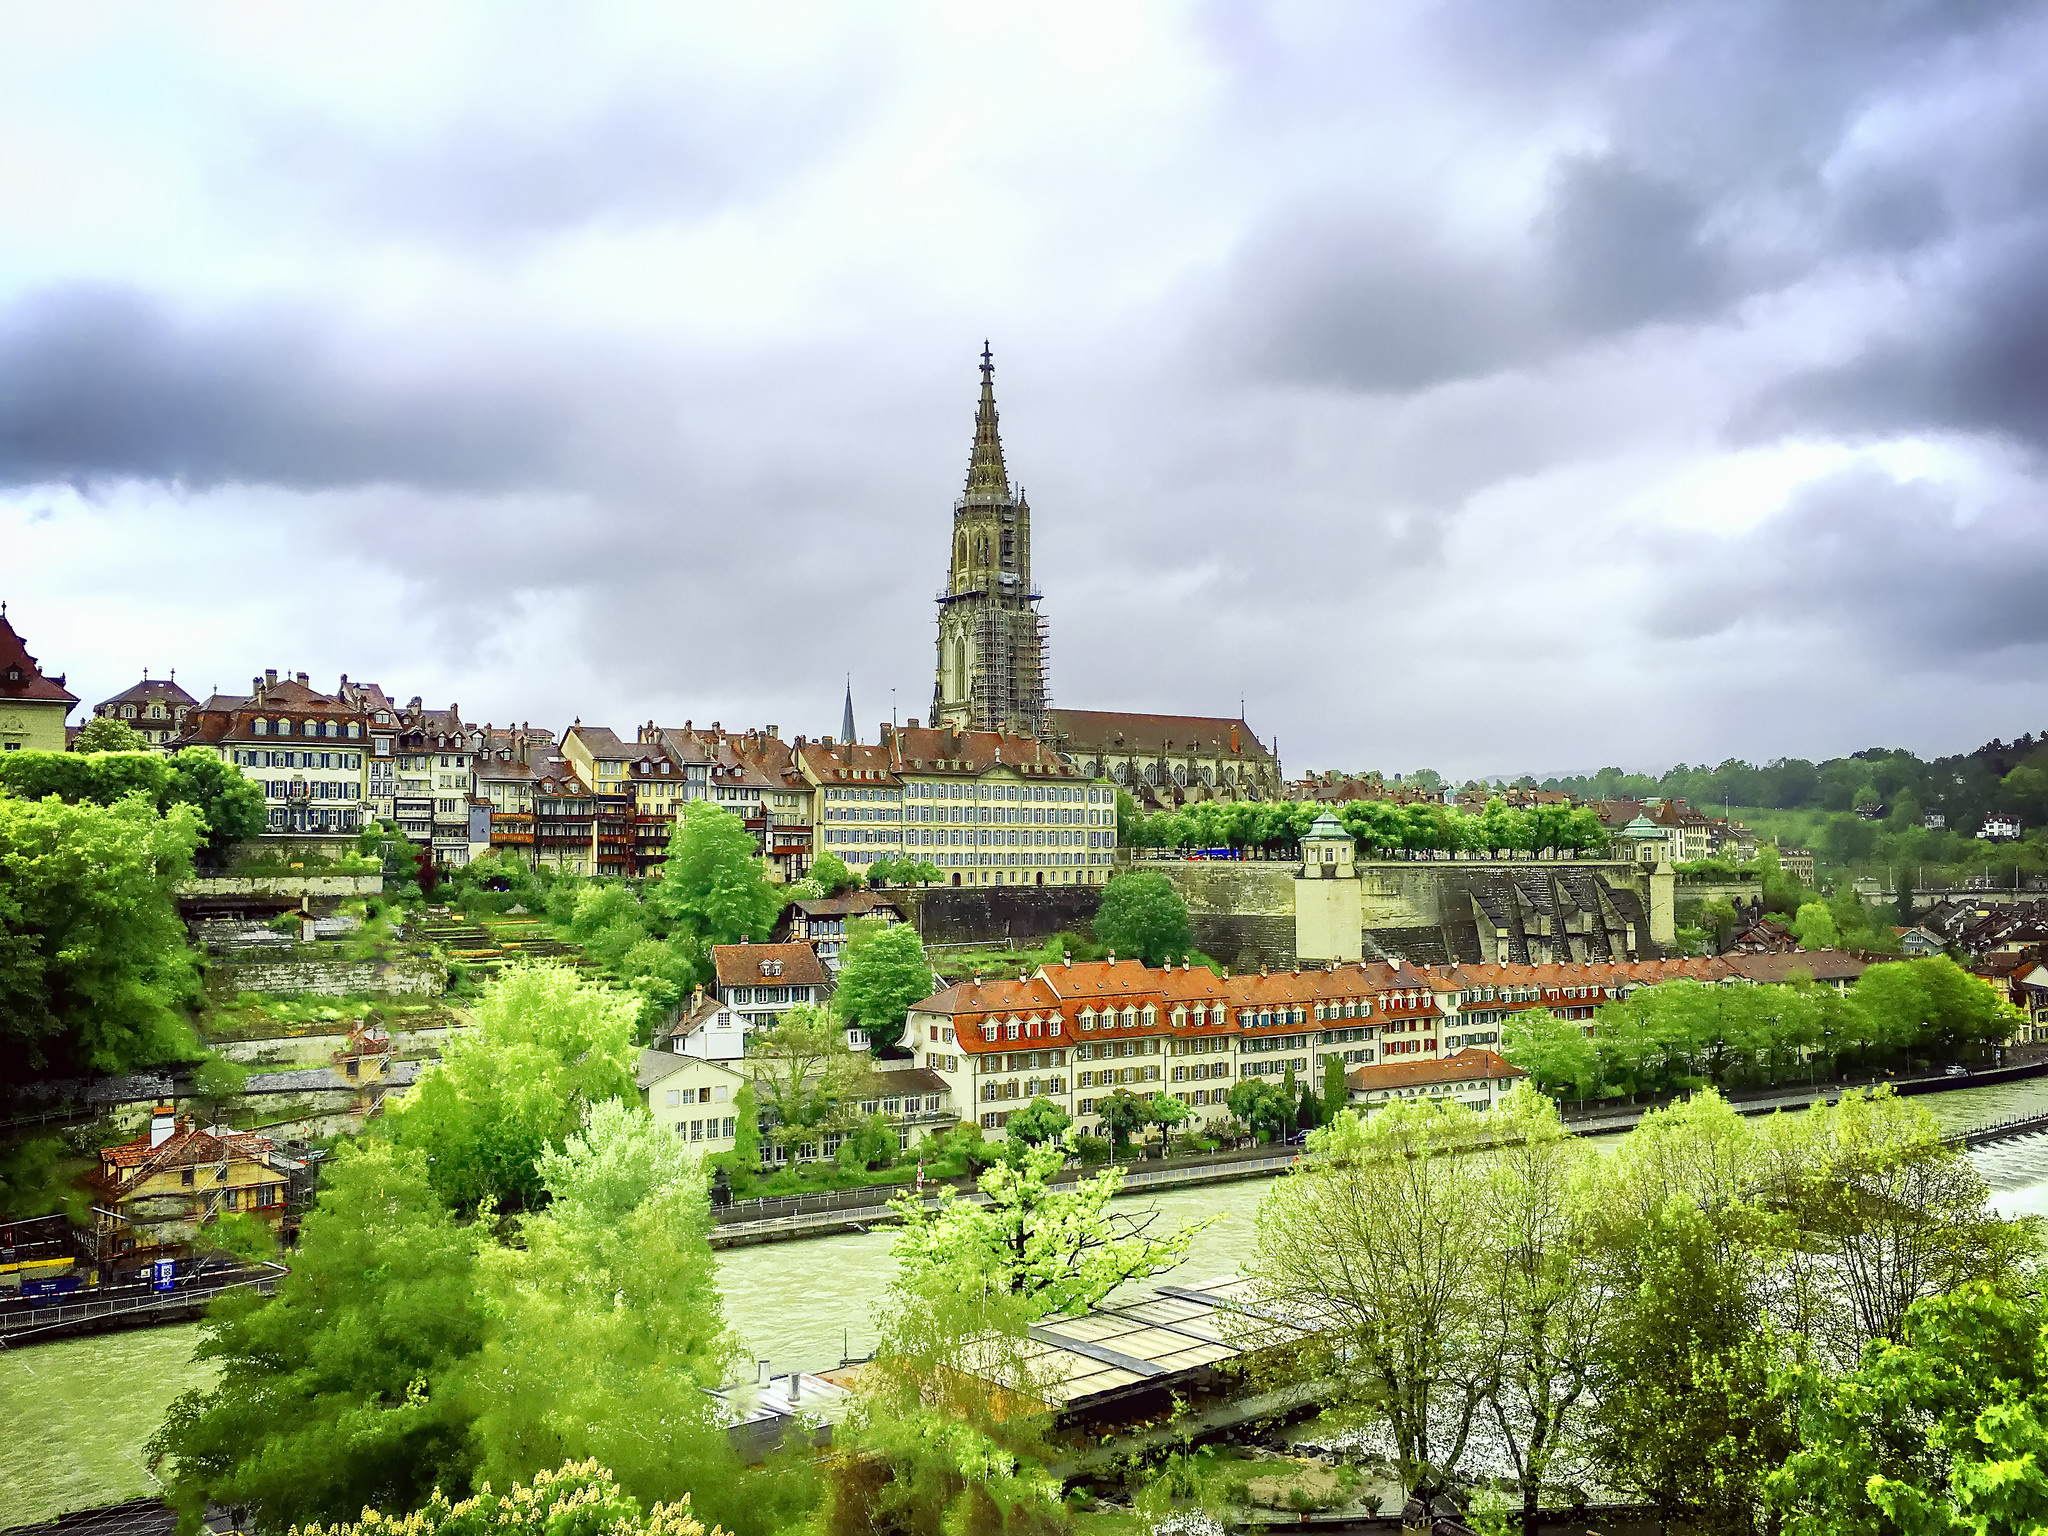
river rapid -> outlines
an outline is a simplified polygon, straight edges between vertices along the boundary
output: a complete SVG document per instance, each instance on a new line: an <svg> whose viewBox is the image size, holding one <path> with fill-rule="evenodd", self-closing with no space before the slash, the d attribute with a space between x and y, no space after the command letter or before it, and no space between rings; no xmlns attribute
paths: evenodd
<svg viewBox="0 0 2048 1536"><path fill-rule="evenodd" d="M191 1359L200 1324L76 1339L0 1352L0 1414L16 1431L0 1440L0 1527L144 1495L153 1487L138 1450L172 1398L189 1387L210 1385L214 1369ZM728 1250L719 1255L728 1318L752 1358L770 1360L775 1370L814 1369L867 1353L873 1341L872 1311L894 1273L888 1229ZM1155 1209L1158 1232L1191 1220L1216 1218L1196 1237L1177 1281L1197 1281L1234 1272L1251 1247L1254 1212L1270 1182L1256 1180L1128 1196L1129 1210ZM2048 1134L1995 1144L1972 1153L2002 1214L2048 1214ZM2048 1077L1929 1095L1922 1100L1946 1130L2048 1112ZM1128 1289L1141 1295L1152 1282L1137 1282ZM1594 1139L1597 1147L1617 1144L1612 1136Z"/></svg>

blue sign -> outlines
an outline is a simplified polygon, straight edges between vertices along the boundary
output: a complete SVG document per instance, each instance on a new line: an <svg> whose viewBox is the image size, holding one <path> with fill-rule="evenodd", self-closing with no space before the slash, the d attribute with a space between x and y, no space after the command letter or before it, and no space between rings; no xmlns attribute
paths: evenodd
<svg viewBox="0 0 2048 1536"><path fill-rule="evenodd" d="M152 1284L155 1291L168 1292L174 1289L175 1261L170 1259L160 1259L152 1262Z"/></svg>

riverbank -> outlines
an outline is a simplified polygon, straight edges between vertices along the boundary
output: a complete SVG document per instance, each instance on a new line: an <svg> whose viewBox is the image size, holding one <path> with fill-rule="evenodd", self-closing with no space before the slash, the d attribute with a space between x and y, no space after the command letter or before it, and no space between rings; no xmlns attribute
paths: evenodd
<svg viewBox="0 0 2048 1536"><path fill-rule="evenodd" d="M0 1504L14 1521L48 1519L63 1510L111 1505L152 1491L138 1450L179 1390L211 1385L216 1367L191 1359L202 1325L186 1324L0 1351L0 1399L37 1432L0 1440ZM775 1371L814 1370L873 1349L872 1305L896 1275L888 1228L820 1235L804 1243L738 1247L719 1255L719 1283L726 1314L748 1360L770 1360ZM1218 1184L1161 1189L1140 1186L1120 1204L1157 1211L1155 1231L1206 1218L1213 1224L1196 1234L1174 1282L1193 1285L1237 1271L1255 1242L1257 1209L1268 1187L1255 1176ZM2034 1136L1973 1151L1971 1160L1992 1188L1994 1207L2007 1216L2048 1214L2048 1136ZM2048 1112L2048 1077L1991 1084L1970 1083L1927 1100L1944 1131L1951 1133ZM1110 1299L1133 1300L1161 1282L1147 1279ZM1619 1144L1612 1136L1589 1142L1605 1153Z"/></svg>

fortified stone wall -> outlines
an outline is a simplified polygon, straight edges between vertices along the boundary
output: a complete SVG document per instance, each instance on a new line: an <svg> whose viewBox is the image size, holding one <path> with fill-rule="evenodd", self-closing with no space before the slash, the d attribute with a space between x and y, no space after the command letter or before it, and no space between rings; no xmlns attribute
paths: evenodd
<svg viewBox="0 0 2048 1536"><path fill-rule="evenodd" d="M1138 860L1133 869L1164 874L1188 905L1191 928L1197 949L1235 971L1288 967L1295 963L1294 863L1253 861L1168 861Z"/></svg>
<svg viewBox="0 0 2048 1536"><path fill-rule="evenodd" d="M904 907L927 944L1000 944L1007 940L1040 940L1058 932L1087 929L1100 905L1101 887L940 887L888 891L889 897Z"/></svg>
<svg viewBox="0 0 2048 1536"><path fill-rule="evenodd" d="M1197 947L1235 970L1295 963L1294 864L1283 862L1139 860L1131 867L1163 873L1187 902ZM1559 867L1548 861L1387 860L1358 862L1363 930L1384 940L1390 931L1413 933L1414 942L1399 947L1416 961L1447 959L1469 947L1446 929L1472 929L1471 892L1503 872L1528 873ZM1598 871L1615 888L1635 890L1648 907L1650 893L1647 869L1625 861L1577 861L1561 867Z"/></svg>

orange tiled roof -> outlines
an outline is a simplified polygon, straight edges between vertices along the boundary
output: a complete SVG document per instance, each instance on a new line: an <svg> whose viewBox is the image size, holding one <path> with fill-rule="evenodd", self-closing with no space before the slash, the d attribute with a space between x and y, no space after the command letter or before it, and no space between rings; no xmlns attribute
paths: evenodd
<svg viewBox="0 0 2048 1536"><path fill-rule="evenodd" d="M1527 1078L1527 1073L1496 1053L1482 1048L1467 1048L1444 1058L1384 1063L1354 1067L1347 1075L1347 1084L1353 1092L1387 1091L1473 1081Z"/></svg>

